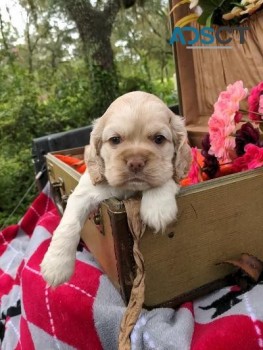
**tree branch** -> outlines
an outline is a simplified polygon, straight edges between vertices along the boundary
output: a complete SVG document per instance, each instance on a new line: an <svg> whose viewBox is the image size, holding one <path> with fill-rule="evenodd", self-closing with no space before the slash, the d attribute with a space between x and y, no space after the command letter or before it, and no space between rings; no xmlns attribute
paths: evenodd
<svg viewBox="0 0 263 350"><path fill-rule="evenodd" d="M109 19L111 23L115 20L117 14L121 8L121 0L112 0L108 1L104 8L104 13Z"/></svg>
<svg viewBox="0 0 263 350"><path fill-rule="evenodd" d="M157 31L153 24L150 20L147 15L145 17L144 15L144 20L146 20L146 21L151 28L154 34L158 36L160 38L162 38L161 34Z"/></svg>

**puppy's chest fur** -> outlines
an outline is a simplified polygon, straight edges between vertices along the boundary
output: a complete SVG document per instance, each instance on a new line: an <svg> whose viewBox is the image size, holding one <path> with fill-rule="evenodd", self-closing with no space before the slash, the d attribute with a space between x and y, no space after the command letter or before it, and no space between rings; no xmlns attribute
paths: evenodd
<svg viewBox="0 0 263 350"><path fill-rule="evenodd" d="M112 196L115 197L120 200L125 200L131 198L137 198L142 196L142 191L135 191L120 189L112 187L111 186L112 192Z"/></svg>

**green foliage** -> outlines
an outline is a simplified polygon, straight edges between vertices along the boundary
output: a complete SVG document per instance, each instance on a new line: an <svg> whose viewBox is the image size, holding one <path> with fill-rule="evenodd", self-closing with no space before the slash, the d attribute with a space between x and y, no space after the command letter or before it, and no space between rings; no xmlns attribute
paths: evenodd
<svg viewBox="0 0 263 350"><path fill-rule="evenodd" d="M102 115L113 100L117 98L119 94L119 90L118 79L116 71L114 65L111 69L103 70L102 71L101 67L93 63L90 69L90 74L93 74L91 78L92 82L90 89L91 103L90 105L91 113L95 119L96 118Z"/></svg>
<svg viewBox="0 0 263 350"><path fill-rule="evenodd" d="M127 93L133 91L139 91L139 90L148 92L152 93L153 91L153 87L152 83L138 76L129 76L131 77L123 78L121 79L120 88L120 93L122 94Z"/></svg>
<svg viewBox="0 0 263 350"><path fill-rule="evenodd" d="M67 65L60 71L58 71L52 76L41 74L29 74L25 71L17 70L13 78L8 80L0 79L6 82L2 84L3 91L0 95L0 125L1 139L8 143L15 143L14 149L20 145L30 144L33 137L38 137L47 134L88 124L92 120L88 116L89 98L88 81L85 75L85 67L80 65Z"/></svg>
<svg viewBox="0 0 263 350"><path fill-rule="evenodd" d="M178 101L177 90L175 90L174 80L173 79L169 79L169 80L161 82L161 80L158 80L154 81L153 86L153 90L152 92L163 100L168 106L172 106L178 104Z"/></svg>
<svg viewBox="0 0 263 350"><path fill-rule="evenodd" d="M198 5L202 8L202 12L203 11L201 15L198 19L198 23L202 25L211 26L211 24L215 24L220 25L224 24L224 20L222 18L223 14L230 12L233 8L235 6L237 6L243 8L245 4L241 4L241 1L237 2L225 0L199 0L199 4ZM234 19L229 22L229 24L234 24L240 22L236 19Z"/></svg>
<svg viewBox="0 0 263 350"><path fill-rule="evenodd" d="M114 45L115 58L118 69L122 76L126 78L131 76L138 77L146 81L150 84L155 80L160 78L162 82L171 78L174 72L174 65L171 46L168 41L171 35L170 31L168 9L167 2L163 4L161 0L146 1L144 7L132 8L120 13L117 19L112 36L112 41Z"/></svg>
<svg viewBox="0 0 263 350"><path fill-rule="evenodd" d="M54 75L38 72L31 74L17 66L14 75L5 67L0 68L0 78L2 82L0 88L0 146L1 150L0 159L0 228L4 223L6 218L12 211L34 179L34 171L31 159L31 144L33 138L90 124L92 118L89 112L90 104L88 82L85 63L74 62L63 66ZM16 214L11 217L6 224L17 222L36 193L33 189L18 210Z"/></svg>
<svg viewBox="0 0 263 350"><path fill-rule="evenodd" d="M25 212L27 206L33 199L36 194L35 186L29 193L22 204L18 208L15 214L8 217L11 213L34 180L33 173L33 168L31 158L30 149L25 150L21 150L14 157L9 157L2 154L0 156L0 227L15 223L19 221Z"/></svg>
<svg viewBox="0 0 263 350"><path fill-rule="evenodd" d="M134 77L122 78L120 88L122 94L133 91L144 91L155 94L161 99L169 106L174 105L178 103L178 99L177 92L175 88L173 79L166 80L162 82L159 78L159 80L149 81L142 78L138 76L132 76Z"/></svg>

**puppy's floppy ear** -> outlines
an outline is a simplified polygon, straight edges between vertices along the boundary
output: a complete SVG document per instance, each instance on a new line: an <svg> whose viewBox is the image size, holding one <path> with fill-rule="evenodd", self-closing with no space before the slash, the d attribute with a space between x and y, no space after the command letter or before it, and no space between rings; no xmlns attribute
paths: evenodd
<svg viewBox="0 0 263 350"><path fill-rule="evenodd" d="M187 131L185 126L184 119L177 115L174 115L171 111L171 118L170 123L173 136L173 139L175 147L174 168L174 181L178 182L187 175L192 161L191 148L188 143Z"/></svg>
<svg viewBox="0 0 263 350"><path fill-rule="evenodd" d="M103 160L100 155L100 150L102 143L102 133L104 126L104 124L101 118L100 118L95 121L93 125L93 129L90 136L90 145L85 148L85 160L90 177L93 185L103 182L105 180L104 173L104 164Z"/></svg>

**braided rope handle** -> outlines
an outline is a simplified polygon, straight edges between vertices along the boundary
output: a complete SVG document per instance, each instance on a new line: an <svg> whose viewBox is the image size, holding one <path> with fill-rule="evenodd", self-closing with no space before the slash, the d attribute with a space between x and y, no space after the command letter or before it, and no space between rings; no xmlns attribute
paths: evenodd
<svg viewBox="0 0 263 350"><path fill-rule="evenodd" d="M118 350L131 350L130 335L140 315L144 301L145 287L145 276L144 261L142 253L140 251L139 246L140 240L143 235L145 231L145 226L142 222L140 216L140 200L134 199L129 199L124 201L125 206L127 214L129 228L132 234L134 240L133 253L135 262L136 270L136 276L133 282L130 299L122 319L119 336L119 341Z"/></svg>

